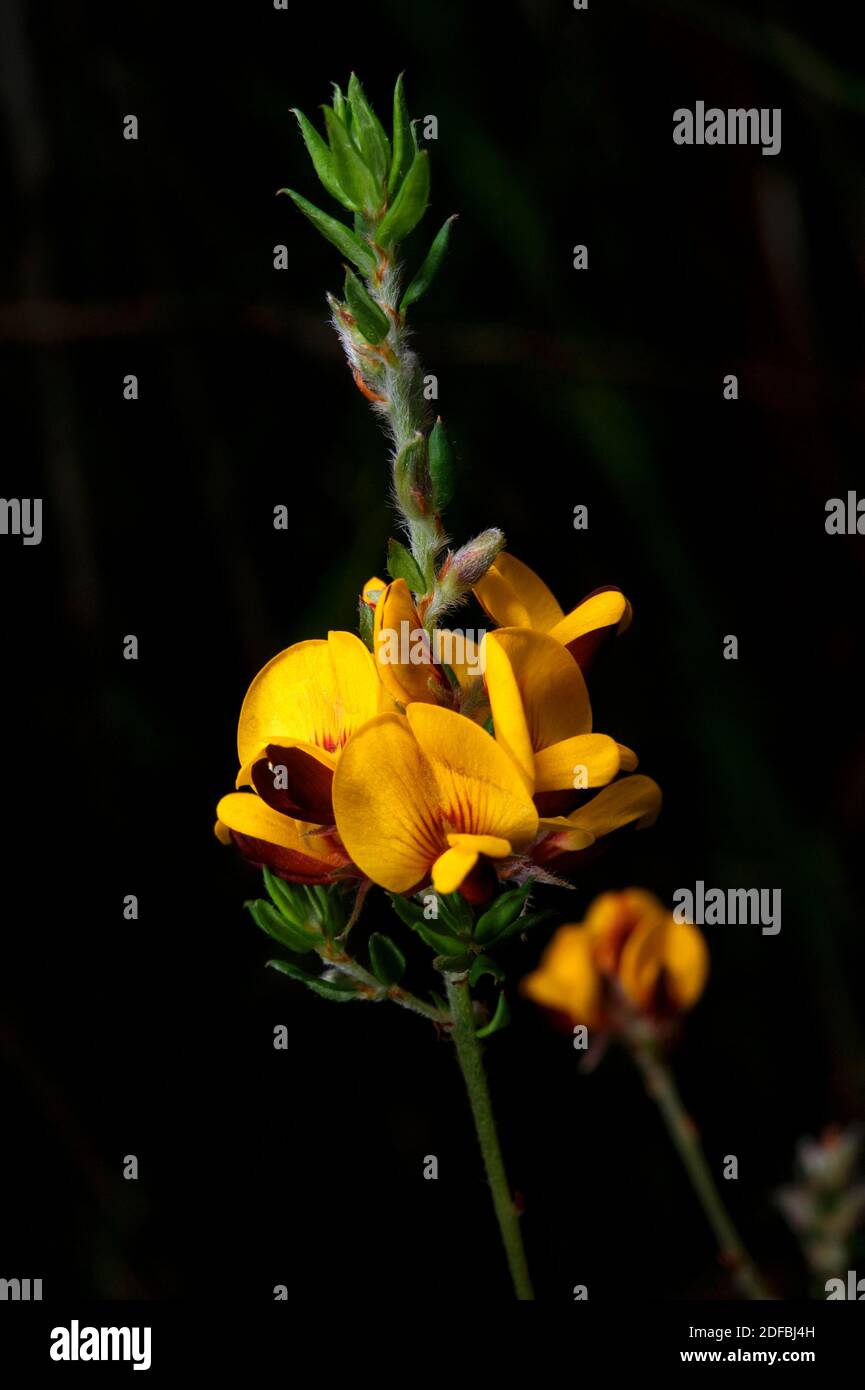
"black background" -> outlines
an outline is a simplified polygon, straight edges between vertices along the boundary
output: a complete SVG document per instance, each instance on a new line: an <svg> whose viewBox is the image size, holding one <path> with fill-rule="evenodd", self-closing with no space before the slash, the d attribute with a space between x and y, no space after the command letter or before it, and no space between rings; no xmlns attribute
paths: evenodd
<svg viewBox="0 0 865 1390"><path fill-rule="evenodd" d="M861 485L865 79L858 74L853 9L594 3L582 14L564 0L474 5L372 0L353 6L27 4L6 0L3 41L5 231L0 310L4 497L44 497L42 546L0 536L7 761L0 983L3 1077L1 1274L44 1278L47 1297L198 1297L220 1290L267 1300L280 1282L298 1299L387 1296L421 1305L444 1287L501 1299L509 1288L455 1061L424 1023L387 1006L335 1008L263 968L268 946L241 908L258 877L212 837L214 803L234 783L236 714L252 674L283 645L354 623L357 590L381 567L389 533L385 442L340 360L323 297L340 286L339 258L275 190L285 184L319 197L289 106L314 112L354 67L384 117L396 73L405 68L411 114L438 116L431 212L405 253L416 264L443 217L458 210L453 253L434 291L414 312L416 342L459 450L464 478L450 524L458 540L494 523L569 607L596 585L619 583L636 608L632 631L606 650L590 681L597 726L636 748L666 794L658 826L615 843L571 893L549 897L573 921L600 890L639 882L666 897L700 877L710 884L783 888L783 932L709 928L712 982L686 1028L675 1066L714 1165L737 1153L741 1179L724 1190L754 1252L786 1296L804 1295L808 1276L771 1196L789 1176L797 1137L863 1116L861 853L865 783L859 668L862 538L825 535L825 500ZM511 1178L525 1199L525 1236L539 1296L559 1300L585 1282L592 1297L725 1297L729 1288L661 1126L621 1056L580 1078L569 1038L516 996L514 1027L491 1042L487 1056ZM672 110L696 102L783 108L782 152L673 146ZM509 957L513 982L537 961L547 929ZM725 373L739 375L739 401L721 399ZM589 245L589 271L572 270L574 244ZM721 659L724 635L739 636L739 662ZM139 375L140 400L121 399L125 374ZM290 1051L273 1051L273 1026L288 1025ZM439 1156L440 1180L422 1180L425 1154ZM121 138L125 114L139 116L139 141ZM125 894L139 895L140 920L123 920ZM589 506L589 531L573 531L575 504ZM121 657L127 633L140 639L138 663ZM289 247L290 270L273 270L275 244ZM120 1176L128 1153L139 1157L139 1182ZM278 503L292 513L287 533L271 526Z"/></svg>

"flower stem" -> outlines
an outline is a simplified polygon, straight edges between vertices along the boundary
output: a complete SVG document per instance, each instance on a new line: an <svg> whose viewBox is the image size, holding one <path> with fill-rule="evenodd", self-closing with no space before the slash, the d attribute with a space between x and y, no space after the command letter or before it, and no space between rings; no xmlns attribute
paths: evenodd
<svg viewBox="0 0 865 1390"><path fill-rule="evenodd" d="M446 986L453 1022L452 1033L460 1066L463 1074L500 1230L517 1299L521 1301L532 1301L534 1295L529 1275L518 1215L507 1179L483 1063L481 1047L476 1035L474 1015L466 975L446 975Z"/></svg>
<svg viewBox="0 0 865 1390"><path fill-rule="evenodd" d="M656 1102L718 1243L721 1263L728 1268L739 1291L746 1299L767 1300L773 1297L748 1252L724 1204L702 1147L696 1126L684 1106L672 1072L650 1042L638 1041L632 1044L630 1051L643 1077L648 1095Z"/></svg>

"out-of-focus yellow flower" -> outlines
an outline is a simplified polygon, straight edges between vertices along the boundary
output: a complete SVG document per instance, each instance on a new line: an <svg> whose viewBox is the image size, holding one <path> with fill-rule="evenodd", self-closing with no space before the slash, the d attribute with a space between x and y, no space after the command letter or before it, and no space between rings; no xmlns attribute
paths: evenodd
<svg viewBox="0 0 865 1390"><path fill-rule="evenodd" d="M704 937L694 925L676 922L671 912L650 892L634 888L602 894L591 905L583 923L560 926L545 952L537 970L525 978L522 989L533 1000L593 1029L616 1027L623 1022L622 1001L641 1016L654 1020L668 1019L692 1007L703 992L708 973L708 952Z"/></svg>
<svg viewBox="0 0 865 1390"><path fill-rule="evenodd" d="M630 771L638 765L636 755L607 735L592 733L592 712L588 692L579 667L561 644L551 636L528 628L510 627L486 634L483 644L483 660L496 740L514 757L531 794L598 787L608 784L622 771Z"/></svg>
<svg viewBox="0 0 865 1390"><path fill-rule="evenodd" d="M424 885L430 878L437 892L448 893L459 889L481 861L505 859L528 848L537 834L538 816L522 776L509 754L484 730L465 716L440 706L416 702L408 704L405 716L385 713L364 725L345 747L334 776L333 800L339 836L353 862L373 881L391 891L403 893Z"/></svg>
<svg viewBox="0 0 865 1390"><path fill-rule="evenodd" d="M624 631L631 621L632 609L623 593L615 587L597 589L566 614L550 590L534 571L510 554L502 552L473 591L489 617L501 627L529 628L545 632L568 649L581 667L586 667L605 636L611 633Z"/></svg>

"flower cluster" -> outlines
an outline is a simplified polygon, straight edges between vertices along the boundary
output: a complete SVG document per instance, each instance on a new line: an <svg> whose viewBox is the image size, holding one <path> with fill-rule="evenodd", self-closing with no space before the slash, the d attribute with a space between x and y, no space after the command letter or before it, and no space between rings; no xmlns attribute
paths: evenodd
<svg viewBox="0 0 865 1390"><path fill-rule="evenodd" d="M405 619L428 638L406 580L369 581L362 600L374 608L373 651L350 632L331 632L326 640L301 641L274 657L254 679L243 703L238 730L238 790L221 798L216 833L233 841L249 860L294 883L319 884L350 875L404 895L430 884L442 895L459 890L471 901L486 901L495 893L496 879L520 881L569 872L595 841L626 824L649 825L659 810L661 792L651 779L634 773L637 757L607 734L595 733L586 682L572 647L620 626L629 611L623 596L613 589L591 597L565 616L541 580L515 558L501 553L476 590L489 616L510 621L482 638L476 673L381 659L381 637Z"/></svg>

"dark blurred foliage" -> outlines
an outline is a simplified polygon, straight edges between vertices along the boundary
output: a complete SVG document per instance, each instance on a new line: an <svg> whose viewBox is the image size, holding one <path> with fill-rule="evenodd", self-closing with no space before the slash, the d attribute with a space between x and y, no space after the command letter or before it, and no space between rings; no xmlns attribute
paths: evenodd
<svg viewBox="0 0 865 1390"><path fill-rule="evenodd" d="M416 339L461 456L465 480L450 522L458 539L495 522L568 606L598 584L620 583L636 607L632 631L606 651L591 680L597 726L635 747L667 795L659 825L609 847L573 893L547 894L574 921L600 889L639 882L666 897L686 884L782 887L784 928L776 938L743 927L709 929L713 976L674 1060L684 1095L701 1122L712 1164L737 1153L741 1179L724 1190L754 1252L786 1295L804 1294L808 1277L770 1196L789 1175L796 1136L863 1114L861 858L865 770L860 679L862 538L825 535L824 502L862 484L865 79L859 74L856 7L627 3L575 13L567 0L477 5L369 0L358 6L97 4L5 1L2 23L4 234L0 312L4 496L44 496L46 537L38 549L2 537L7 752L2 998L4 1093L2 1275L43 1277L50 1292L193 1297L221 1289L266 1300L278 1281L302 1297L355 1290L415 1301L445 1279L501 1299L508 1283L451 1051L421 1021L384 1006L334 1008L262 968L268 948L242 909L258 878L211 837L214 804L234 779L233 725L249 678L282 645L352 623L358 587L381 567L389 531L384 440L340 361L323 298L341 282L339 259L275 190L286 183L316 196L290 105L312 113L354 66L384 115L396 72L405 68L412 113L437 115L432 213L405 253L417 259L445 214L459 211L452 256L432 296L415 310ZM728 1286L664 1132L622 1057L581 1078L569 1039L517 998L514 1026L488 1046L488 1064L539 1293L556 1300L584 1281L592 1297L725 1297ZM695 103L782 107L783 151L674 147L672 110ZM514 980L538 959L542 935L509 958ZM140 1182L121 1180L124 1154L139 1155ZM122 376L139 375L140 401L122 401ZM289 1025L291 1053L272 1050L275 1024ZM140 895L140 921L122 920L124 894ZM140 637L138 664L121 659L124 634ZM289 246L292 270L273 271L274 244ZM725 373L739 374L739 402L720 396ZM575 243L589 245L589 272L571 269ZM291 506L290 532L271 527L276 504ZM421 1179L425 1154L439 1155L440 1181ZM126 113L141 121L137 144L120 138ZM727 633L739 636L739 662L720 656ZM589 531L573 531L575 504L589 506Z"/></svg>

